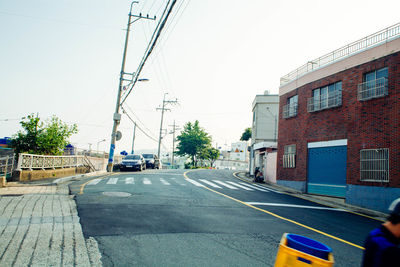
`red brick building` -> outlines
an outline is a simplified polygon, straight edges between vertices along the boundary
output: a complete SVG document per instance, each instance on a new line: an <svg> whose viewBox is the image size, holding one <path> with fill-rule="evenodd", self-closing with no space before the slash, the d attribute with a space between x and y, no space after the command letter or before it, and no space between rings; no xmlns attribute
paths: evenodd
<svg viewBox="0 0 400 267"><path fill-rule="evenodd" d="M277 176L277 183L297 189L304 192L345 198L347 203L386 212L391 201L400 197L400 23L350 44L312 61L281 78L280 94Z"/></svg>

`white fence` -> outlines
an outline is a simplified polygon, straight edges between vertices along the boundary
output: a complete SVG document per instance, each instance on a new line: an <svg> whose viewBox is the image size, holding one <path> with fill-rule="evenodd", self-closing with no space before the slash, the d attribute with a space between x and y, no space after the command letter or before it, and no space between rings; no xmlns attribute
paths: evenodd
<svg viewBox="0 0 400 267"><path fill-rule="evenodd" d="M21 170L26 169L30 170L39 169L48 169L65 168L72 167L85 166L85 156L49 156L29 154L23 154L19 154L18 165L17 170Z"/></svg>

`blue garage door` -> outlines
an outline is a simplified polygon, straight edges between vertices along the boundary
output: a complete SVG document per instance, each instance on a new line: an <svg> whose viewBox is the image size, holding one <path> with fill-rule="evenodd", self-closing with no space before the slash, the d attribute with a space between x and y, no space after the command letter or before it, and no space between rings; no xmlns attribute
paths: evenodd
<svg viewBox="0 0 400 267"><path fill-rule="evenodd" d="M330 196L345 197L346 189L346 173L347 151L347 146L335 146L331 147L308 148L308 180L307 187L308 193L311 193Z"/></svg>

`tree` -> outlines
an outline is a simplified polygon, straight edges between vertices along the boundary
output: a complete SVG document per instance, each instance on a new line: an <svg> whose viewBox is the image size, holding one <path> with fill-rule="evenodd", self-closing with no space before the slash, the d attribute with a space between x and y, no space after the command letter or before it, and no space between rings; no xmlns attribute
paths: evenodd
<svg viewBox="0 0 400 267"><path fill-rule="evenodd" d="M252 134L252 129L250 128L246 128L242 135L240 139L242 141L247 141L251 138Z"/></svg>
<svg viewBox="0 0 400 267"><path fill-rule="evenodd" d="M55 116L52 116L45 124L41 122L38 115L31 114L26 117L23 117L20 123L24 131L20 131L12 137L11 144L17 154L22 152L35 154L54 155L61 155L65 147L68 143L68 138L73 134L77 133L77 125L75 124L70 126L63 122Z"/></svg>
<svg viewBox="0 0 400 267"><path fill-rule="evenodd" d="M197 158L202 150L209 146L211 143L211 137L199 126L199 122L197 120L193 123L189 122L185 124L184 128L180 135L177 138L178 142L176 154L182 156L189 156L192 162L192 166L197 166Z"/></svg>
<svg viewBox="0 0 400 267"><path fill-rule="evenodd" d="M205 148L200 152L199 157L204 160L208 160L210 163L210 167L214 167L213 166L215 162L218 158L220 154L219 150L210 146L209 146Z"/></svg>

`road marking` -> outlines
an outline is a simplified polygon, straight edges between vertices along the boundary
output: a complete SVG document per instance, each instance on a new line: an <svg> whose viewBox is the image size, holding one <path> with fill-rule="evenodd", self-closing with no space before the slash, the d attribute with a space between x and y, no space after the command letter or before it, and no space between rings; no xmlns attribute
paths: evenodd
<svg viewBox="0 0 400 267"><path fill-rule="evenodd" d="M325 207L311 206L299 205L289 204L275 203L271 203L253 202L244 202L250 205L265 206L271 206L286 207L303 208L308 209L312 209L327 210L340 211L347 212L346 210L342 209Z"/></svg>
<svg viewBox="0 0 400 267"><path fill-rule="evenodd" d="M253 185L251 185L247 183L239 182L241 184L254 189L259 191L266 192L271 192L265 189L262 189Z"/></svg>
<svg viewBox="0 0 400 267"><path fill-rule="evenodd" d="M106 184L116 184L118 182L118 178L110 178Z"/></svg>
<svg viewBox="0 0 400 267"><path fill-rule="evenodd" d="M95 185L99 183L102 179L93 179L95 180L91 180L87 185Z"/></svg>
<svg viewBox="0 0 400 267"><path fill-rule="evenodd" d="M201 181L213 187L221 189L223 188L207 180L203 179L198 179Z"/></svg>
<svg viewBox="0 0 400 267"><path fill-rule="evenodd" d="M144 178L143 180L143 184L149 185L153 183L147 178Z"/></svg>
<svg viewBox="0 0 400 267"><path fill-rule="evenodd" d="M125 183L128 184L134 184L134 178L132 177L128 177L125 179Z"/></svg>
<svg viewBox="0 0 400 267"><path fill-rule="evenodd" d="M241 185L234 182L228 181L226 182L230 184L231 184L240 188L244 189L248 191L254 191L254 190L246 186Z"/></svg>
<svg viewBox="0 0 400 267"><path fill-rule="evenodd" d="M205 187L205 186L201 184L196 181L192 180L188 178L187 177L187 181L195 185L196 186L201 187Z"/></svg>
<svg viewBox="0 0 400 267"><path fill-rule="evenodd" d="M269 188L267 188L267 187L256 184L253 184L253 186L258 188L272 192L279 193L277 194L282 194L282 192ZM242 183L241 181L241 184L245 184L247 183Z"/></svg>
<svg viewBox="0 0 400 267"><path fill-rule="evenodd" d="M101 178L96 178L88 181L84 183L80 186L80 189L79 194L83 194L84 193L84 189L86 185L92 181L97 179L101 179L101 180L105 178L116 174L108 174L106 175Z"/></svg>
<svg viewBox="0 0 400 267"><path fill-rule="evenodd" d="M170 185L170 183L165 180L166 179L160 178L160 181L165 185Z"/></svg>
<svg viewBox="0 0 400 267"><path fill-rule="evenodd" d="M212 180L215 182L226 187L230 189L235 189L233 190L237 189L239 189L235 187L230 185L218 180Z"/></svg>
<svg viewBox="0 0 400 267"><path fill-rule="evenodd" d="M335 236L329 234L301 223L295 221L281 216L277 214L271 212L257 207L246 203L222 193L212 189L205 186L202 186L206 189L210 191L237 202L254 209L270 215L277 218L294 224L307 229L318 233L336 240L355 247L364 250L364 248L363 247L350 242ZM185 179L190 180L187 175L188 172L193 172L193 170L191 171L187 171L183 174L185 178Z"/></svg>

